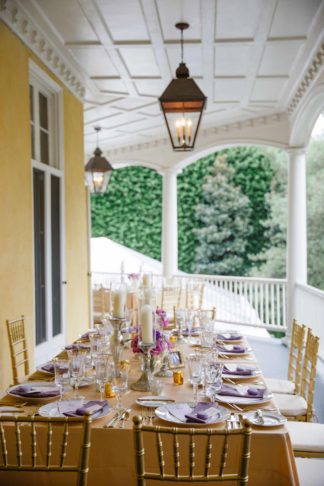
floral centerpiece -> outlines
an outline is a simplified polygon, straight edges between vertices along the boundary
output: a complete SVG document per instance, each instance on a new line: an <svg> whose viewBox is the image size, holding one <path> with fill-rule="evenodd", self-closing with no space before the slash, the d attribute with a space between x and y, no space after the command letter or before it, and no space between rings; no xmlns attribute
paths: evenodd
<svg viewBox="0 0 324 486"><path fill-rule="evenodd" d="M172 345L172 343L160 332L162 331L157 330L156 332L155 347L150 350L151 357L152 356L156 356L162 353L167 350L171 349ZM134 353L141 353L143 352L139 346L139 337L137 333L132 339L131 342L131 347Z"/></svg>
<svg viewBox="0 0 324 486"><path fill-rule="evenodd" d="M138 286L140 275L141 274L135 273L130 273L129 275L128 273L128 278L131 284L131 287L136 291Z"/></svg>
<svg viewBox="0 0 324 486"><path fill-rule="evenodd" d="M157 308L156 311L156 315L157 315L159 319L160 325L162 329L166 329L169 325L169 320L165 311L161 308Z"/></svg>

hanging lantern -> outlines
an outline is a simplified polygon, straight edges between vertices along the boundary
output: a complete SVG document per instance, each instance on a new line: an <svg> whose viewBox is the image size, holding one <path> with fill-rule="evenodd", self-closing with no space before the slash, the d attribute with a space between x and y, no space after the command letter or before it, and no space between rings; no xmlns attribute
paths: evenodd
<svg viewBox="0 0 324 486"><path fill-rule="evenodd" d="M100 127L94 127L97 133L97 147L94 152L94 156L88 161L85 167L85 175L87 184L89 187L91 192L95 194L103 194L106 190L109 181L113 170L112 166L106 158L102 156L102 152L99 147L98 140L98 135L101 129Z"/></svg>
<svg viewBox="0 0 324 486"><path fill-rule="evenodd" d="M189 27L188 23L181 22L176 24L175 27L181 30L181 61L176 71L176 78L171 81L159 99L167 127L172 146L175 151L188 151L193 150L195 143L203 111L206 105L207 98L200 89L194 80L190 77L189 70L183 60L183 31Z"/></svg>

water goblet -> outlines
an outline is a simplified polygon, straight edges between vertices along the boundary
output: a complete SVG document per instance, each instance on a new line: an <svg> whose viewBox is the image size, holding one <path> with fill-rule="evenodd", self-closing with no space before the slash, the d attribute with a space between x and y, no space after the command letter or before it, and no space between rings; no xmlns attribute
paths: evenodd
<svg viewBox="0 0 324 486"><path fill-rule="evenodd" d="M113 381L113 390L116 394L116 401L117 399L116 408L119 410L123 408L121 397L126 391L128 387L128 374L129 368L126 364L121 363L116 366L115 364L115 369Z"/></svg>
<svg viewBox="0 0 324 486"><path fill-rule="evenodd" d="M213 403L215 401L217 393L221 390L222 384L222 374L224 365L221 363L211 363L206 370L205 379L206 394L210 399Z"/></svg>
<svg viewBox="0 0 324 486"><path fill-rule="evenodd" d="M71 383L74 388L74 400L82 400L85 398L79 394L78 391L80 383L85 373L85 362L86 354L85 350L75 348L68 350L68 354L70 365L70 371Z"/></svg>
<svg viewBox="0 0 324 486"><path fill-rule="evenodd" d="M190 379L191 382L193 386L194 396L194 404L192 405L196 406L198 401L198 387L201 382L202 378L203 363L201 357L195 354L191 354L193 355L189 355L187 360L188 364Z"/></svg>
<svg viewBox="0 0 324 486"><path fill-rule="evenodd" d="M54 362L55 384L59 387L60 393L60 401L64 400L63 399L64 391L64 386L68 384L69 384L70 377L69 368L69 360L65 359L60 359L58 358L54 360Z"/></svg>

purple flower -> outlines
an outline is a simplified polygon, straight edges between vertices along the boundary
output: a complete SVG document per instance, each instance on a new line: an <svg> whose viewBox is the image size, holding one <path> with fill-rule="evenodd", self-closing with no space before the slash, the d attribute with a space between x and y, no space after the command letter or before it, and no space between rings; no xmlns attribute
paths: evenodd
<svg viewBox="0 0 324 486"><path fill-rule="evenodd" d="M128 274L128 279L131 280L139 280L139 276L141 276L137 273L132 273Z"/></svg>

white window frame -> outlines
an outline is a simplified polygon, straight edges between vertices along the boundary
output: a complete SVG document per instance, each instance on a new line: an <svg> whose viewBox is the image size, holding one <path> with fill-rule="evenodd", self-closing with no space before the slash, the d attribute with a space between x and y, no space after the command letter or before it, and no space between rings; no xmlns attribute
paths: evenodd
<svg viewBox="0 0 324 486"><path fill-rule="evenodd" d="M29 66L29 84L33 86L34 102L35 159L31 159L31 170L38 169L44 173L45 195L45 258L46 306L46 327L47 341L35 346L35 361L36 365L46 362L59 352L65 343L66 329L66 286L63 282L66 282L65 243L65 230L64 165L64 158L63 89L56 83L34 62L30 59ZM51 247L51 175L60 178L60 233L61 239L60 243L61 249L61 320L62 332L53 338L52 307L52 273L51 258L52 254ZM39 113L39 102L38 95L39 91L48 98L49 134L49 165L40 161L39 125L38 121ZM34 316L35 312L35 298L34 300Z"/></svg>

